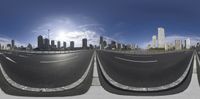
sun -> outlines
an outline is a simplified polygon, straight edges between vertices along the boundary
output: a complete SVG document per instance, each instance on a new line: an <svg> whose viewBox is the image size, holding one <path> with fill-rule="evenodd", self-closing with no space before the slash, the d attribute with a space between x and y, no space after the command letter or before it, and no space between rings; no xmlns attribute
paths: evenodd
<svg viewBox="0 0 200 99"><path fill-rule="evenodd" d="M61 41L66 41L67 39L66 35L67 37L67 32L62 30L60 31L59 31L55 38L56 40Z"/></svg>

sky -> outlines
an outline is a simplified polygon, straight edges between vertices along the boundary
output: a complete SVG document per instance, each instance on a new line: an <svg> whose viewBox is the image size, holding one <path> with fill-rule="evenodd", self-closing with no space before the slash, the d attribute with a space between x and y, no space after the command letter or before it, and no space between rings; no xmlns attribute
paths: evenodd
<svg viewBox="0 0 200 99"><path fill-rule="evenodd" d="M19 44L27 45L29 42L35 46L37 45L37 36L40 35L47 37L48 29L50 30L50 39L65 41L69 44L69 41L75 41L75 46L80 46L82 38L88 38L88 42L92 44L98 44L100 35L104 36L108 40L115 40L119 42L131 44L137 44L141 47L145 47L149 43L151 43L152 35L157 35L157 28L161 27L165 28L165 33L168 40L173 41L173 39L180 39L191 38L192 42L198 41L200 36L200 28L199 30L200 22L200 0L0 0L0 43L6 43L13 39Z"/></svg>

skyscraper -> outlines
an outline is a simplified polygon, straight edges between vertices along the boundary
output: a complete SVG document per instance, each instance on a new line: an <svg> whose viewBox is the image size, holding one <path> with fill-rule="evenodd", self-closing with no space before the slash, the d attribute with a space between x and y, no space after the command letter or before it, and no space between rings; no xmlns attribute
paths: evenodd
<svg viewBox="0 0 200 99"><path fill-rule="evenodd" d="M15 41L13 40L11 40L11 48L14 49L15 45Z"/></svg>
<svg viewBox="0 0 200 99"><path fill-rule="evenodd" d="M82 40L82 47L83 49L87 49L87 39L85 38L83 39Z"/></svg>
<svg viewBox="0 0 200 99"><path fill-rule="evenodd" d="M53 40L51 40L51 48L54 49L56 48L55 41Z"/></svg>
<svg viewBox="0 0 200 99"><path fill-rule="evenodd" d="M103 38L104 37L100 36L100 49L103 49Z"/></svg>
<svg viewBox="0 0 200 99"><path fill-rule="evenodd" d="M184 40L185 41L181 43L183 43L182 46L183 44L182 48L185 49L186 49L186 42L188 41Z"/></svg>
<svg viewBox="0 0 200 99"><path fill-rule="evenodd" d="M74 49L74 41L70 41L70 49Z"/></svg>
<svg viewBox="0 0 200 99"><path fill-rule="evenodd" d="M157 40L156 35L153 35L152 38L152 48L156 48L157 44Z"/></svg>
<svg viewBox="0 0 200 99"><path fill-rule="evenodd" d="M182 49L182 45L181 40L175 40L175 50L181 50Z"/></svg>
<svg viewBox="0 0 200 99"><path fill-rule="evenodd" d="M50 39L46 38L44 40L44 47L46 50L49 49L49 40Z"/></svg>
<svg viewBox="0 0 200 99"><path fill-rule="evenodd" d="M63 47L65 50L67 46L66 42L63 42Z"/></svg>
<svg viewBox="0 0 200 99"><path fill-rule="evenodd" d="M59 40L57 43L57 48L60 49L60 45L61 45Z"/></svg>
<svg viewBox="0 0 200 99"><path fill-rule="evenodd" d="M40 34L38 37L38 49L41 49L39 50L43 49L43 43L44 45L43 40L43 38Z"/></svg>
<svg viewBox="0 0 200 99"><path fill-rule="evenodd" d="M190 40L190 38L187 38L186 41L186 49L190 49L191 45Z"/></svg>
<svg viewBox="0 0 200 99"><path fill-rule="evenodd" d="M158 48L164 48L165 46L165 33L164 28L160 27L158 29Z"/></svg>

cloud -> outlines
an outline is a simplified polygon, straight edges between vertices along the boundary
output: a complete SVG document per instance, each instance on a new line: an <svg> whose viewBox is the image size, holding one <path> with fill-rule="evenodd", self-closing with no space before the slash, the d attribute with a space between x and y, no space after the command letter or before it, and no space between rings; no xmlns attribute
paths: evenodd
<svg viewBox="0 0 200 99"><path fill-rule="evenodd" d="M53 40L58 41L62 41L60 42L66 41L69 46L69 44L70 41L74 41L75 42L75 46L78 47L82 46L82 40L83 38L87 38L88 40L88 44L98 45L99 43L99 37L105 33L105 28L104 30L103 25L97 23L92 20L92 21L88 18L83 17L84 18L84 22L76 22L79 20L73 20L73 18L65 17L53 17L55 18L50 17L52 18L47 18L47 21L46 21L42 24L35 28L32 32L36 34L34 35L41 35L45 37L46 39L48 36L48 29L50 29L50 39ZM108 37L104 37L108 40L110 40L112 39ZM80 19L81 20L82 17L81 16Z"/></svg>
<svg viewBox="0 0 200 99"><path fill-rule="evenodd" d="M167 36L165 40L166 43L170 43L174 44L175 42L175 40L184 40L188 38L190 38L191 42L192 47L193 46L197 44L197 42L199 42L200 41L200 37L196 36L189 36L175 35L170 35L172 36ZM148 45L148 44L152 44L152 41L149 41L142 43L140 47L146 49Z"/></svg>

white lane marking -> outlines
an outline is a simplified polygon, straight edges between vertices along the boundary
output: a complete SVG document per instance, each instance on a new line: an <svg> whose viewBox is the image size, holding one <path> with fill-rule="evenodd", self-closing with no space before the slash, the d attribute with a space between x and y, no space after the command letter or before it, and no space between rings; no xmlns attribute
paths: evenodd
<svg viewBox="0 0 200 99"><path fill-rule="evenodd" d="M19 57L22 57L25 58L29 56L19 55Z"/></svg>
<svg viewBox="0 0 200 99"><path fill-rule="evenodd" d="M117 59L123 60L126 61L131 62L144 63L152 63L159 62L157 60L147 61L139 61L127 59L119 57L114 57Z"/></svg>
<svg viewBox="0 0 200 99"><path fill-rule="evenodd" d="M1 56L3 53L0 53Z"/></svg>
<svg viewBox="0 0 200 99"><path fill-rule="evenodd" d="M60 87L52 88L36 88L23 85L19 84L10 78L5 71L2 66L0 62L0 69L4 77L9 84L16 88L27 91L38 92L56 92L68 90L72 89L76 87L82 83L86 78L89 73L90 70L93 64L92 65L94 58L94 54L96 53L93 53L92 57L91 57L89 65L86 70L85 72L80 79L79 79L75 82L69 85L64 86Z"/></svg>
<svg viewBox="0 0 200 99"><path fill-rule="evenodd" d="M153 57L151 56L139 56L131 55L127 55L125 56L136 57Z"/></svg>
<svg viewBox="0 0 200 99"><path fill-rule="evenodd" d="M6 56L5 57L6 59L14 63L17 63L15 61L10 58Z"/></svg>
<svg viewBox="0 0 200 99"><path fill-rule="evenodd" d="M67 61L77 58L77 56L73 56L75 57L72 57L65 59L52 61L40 61L40 63L45 64L51 63L55 63Z"/></svg>

